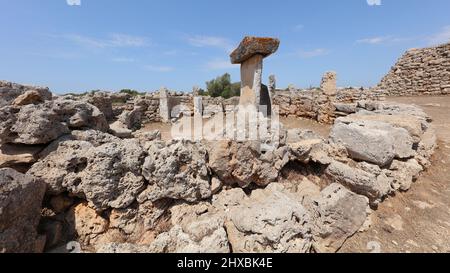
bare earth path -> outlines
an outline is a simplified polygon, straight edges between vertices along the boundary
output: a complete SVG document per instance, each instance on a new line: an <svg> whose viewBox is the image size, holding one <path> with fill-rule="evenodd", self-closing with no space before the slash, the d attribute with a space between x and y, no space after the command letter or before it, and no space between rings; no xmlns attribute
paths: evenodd
<svg viewBox="0 0 450 273"><path fill-rule="evenodd" d="M446 97L416 97L391 98L387 100L404 103L413 103L423 108L434 119L434 126L439 138L439 147L433 159L433 166L419 178L411 190L406 193L401 193L386 200L372 216L372 226L369 231L357 234L352 238L348 240L340 252L368 252L377 251L390 253L395 252L432 252L450 252L450 96Z"/></svg>

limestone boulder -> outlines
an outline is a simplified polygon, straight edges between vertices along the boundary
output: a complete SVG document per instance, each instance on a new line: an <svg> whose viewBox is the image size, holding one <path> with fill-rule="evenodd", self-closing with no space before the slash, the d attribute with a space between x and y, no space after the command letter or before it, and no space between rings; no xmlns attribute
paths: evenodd
<svg viewBox="0 0 450 273"><path fill-rule="evenodd" d="M392 192L391 181L385 174L376 175L363 170L355 168L340 162L334 161L326 168L325 173L333 183L338 183L345 186L357 194L363 195L369 198L371 204L376 205L380 203L383 199L386 196Z"/></svg>
<svg viewBox="0 0 450 273"><path fill-rule="evenodd" d="M333 127L330 138L334 141L341 144L346 147L351 158L376 164L383 167L391 163L395 156L393 139L388 131L367 128L364 123L350 123L348 124L340 122Z"/></svg>
<svg viewBox="0 0 450 273"><path fill-rule="evenodd" d="M0 168L10 167L11 168L21 168L22 166L26 166L36 162L38 159L38 154L43 150L43 146L34 146L20 145L8 144L0 145Z"/></svg>
<svg viewBox="0 0 450 273"><path fill-rule="evenodd" d="M208 143L209 159L209 166L214 174L222 181L226 184L231 185L237 184L242 187L246 187L253 183L261 186L265 186L277 180L280 174L281 169L289 162L289 148L286 146L279 147L271 151L263 152L261 143L257 141L238 142L232 141L221 141Z"/></svg>
<svg viewBox="0 0 450 273"><path fill-rule="evenodd" d="M32 145L41 144L46 144L73 130L96 129L94 130L105 131L109 128L104 116L97 108L89 104L75 101L58 99L59 100L50 101L37 105L31 104L19 107L3 107L0 111L0 142Z"/></svg>
<svg viewBox="0 0 450 273"><path fill-rule="evenodd" d="M12 169L4 168L0 170L0 253L29 253L42 252L45 244L45 238L39 236L37 229L40 220L42 204L46 188L45 183L40 180L27 175L21 174Z"/></svg>
<svg viewBox="0 0 450 273"><path fill-rule="evenodd" d="M69 226L73 229L69 232L75 235L78 241L83 245L87 245L91 244L99 235L105 233L108 228L108 221L98 214L95 210L91 208L85 203L81 203L71 208L65 217L66 222L71 224Z"/></svg>
<svg viewBox="0 0 450 273"><path fill-rule="evenodd" d="M13 102L14 107L15 106L21 106L31 104L36 104L44 102L46 100L51 98L51 94L49 95L48 93L44 92L40 92L37 90L29 90L24 93L16 98Z"/></svg>
<svg viewBox="0 0 450 273"><path fill-rule="evenodd" d="M339 119L340 122L349 123L361 121L374 121L387 123L394 127L398 128L402 128L408 131L411 137L413 137L415 143L421 142L420 140L428 123L414 116L400 113L394 114L382 112L381 113L364 111L357 112L358 113Z"/></svg>
<svg viewBox="0 0 450 273"><path fill-rule="evenodd" d="M392 156L397 159L406 159L414 157L417 153L414 149L414 139L406 129L392 126L388 123L375 121L370 121L348 122L345 120L338 119L337 124L332 128L331 139L337 142L341 142L348 150L351 157L357 160L363 160L372 163L377 164L382 167L390 163Z"/></svg>
<svg viewBox="0 0 450 273"><path fill-rule="evenodd" d="M10 105L14 105L19 106L29 104L36 104L44 102L52 99L52 94L48 88L22 85L14 83L4 81L0 81L0 108Z"/></svg>
<svg viewBox="0 0 450 273"><path fill-rule="evenodd" d="M252 37L245 37L238 47L238 48L234 50L231 54L231 62L234 64L239 64L244 62L250 58L255 55L262 55L264 58L276 52L281 42L277 39L272 38Z"/></svg>
<svg viewBox="0 0 450 273"><path fill-rule="evenodd" d="M47 155L29 169L28 174L41 178L47 182L49 187L49 194L57 195L63 192L68 192L87 200L89 204L98 210L104 210L110 208L125 208L134 202L137 196L144 188L145 183L140 171L144 157L144 151L136 140L119 140L98 146L86 141L70 140L61 140L50 145L48 149L42 152Z"/></svg>
<svg viewBox="0 0 450 273"><path fill-rule="evenodd" d="M160 234L149 247L149 252L156 253L230 253L230 248L228 238L224 226L224 219L222 215L213 211L211 207L207 204L191 205L182 204L171 209L172 215L172 221L173 227L167 232Z"/></svg>
<svg viewBox="0 0 450 273"><path fill-rule="evenodd" d="M393 189L398 190L404 191L408 191L411 187L413 182L417 179L419 175L424 169L418 162L416 159L411 159L405 162L395 160L391 165L388 171L386 172L387 176L393 178L392 185Z"/></svg>
<svg viewBox="0 0 450 273"><path fill-rule="evenodd" d="M134 109L130 111L125 111L118 117L118 121L122 123L127 128L133 131L135 131L141 128L143 116L143 108L139 106L135 107L134 108Z"/></svg>
<svg viewBox="0 0 450 273"><path fill-rule="evenodd" d="M112 104L112 99L110 94L105 92L95 92L95 93L87 95L88 96L83 97L82 101L86 102L98 108L104 115L107 120L111 120L114 119L114 114Z"/></svg>
<svg viewBox="0 0 450 273"><path fill-rule="evenodd" d="M161 142L153 142L148 151L148 154L142 167L143 174L149 183L148 187L139 197L139 203L146 200L155 201L162 199L169 198L178 200L179 199L191 202L202 200L211 197L210 175L207 166L208 155L205 147L200 144L193 143L186 141L173 141L168 144Z"/></svg>
<svg viewBox="0 0 450 273"><path fill-rule="evenodd" d="M265 190L259 190L253 191L250 197L242 200L240 204L230 209L230 219L226 224L226 229L228 233L228 237L234 253L304 253L310 251L312 240L311 230L312 226L312 220L309 213L298 200L270 186Z"/></svg>
<svg viewBox="0 0 450 273"><path fill-rule="evenodd" d="M320 253L334 253L340 249L346 240L360 230L367 218L369 209L369 200L365 197L354 193L346 189L343 185L337 184L332 184L321 192L319 197L314 198L312 211L315 211L314 218L315 222L313 234L314 234L314 249Z"/></svg>

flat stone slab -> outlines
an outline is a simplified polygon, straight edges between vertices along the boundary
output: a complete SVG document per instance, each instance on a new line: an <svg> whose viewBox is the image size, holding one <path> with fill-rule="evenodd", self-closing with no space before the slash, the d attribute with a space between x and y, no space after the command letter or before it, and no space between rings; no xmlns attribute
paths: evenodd
<svg viewBox="0 0 450 273"><path fill-rule="evenodd" d="M230 56L232 64L241 64L255 55L262 55L264 58L274 53L278 50L280 44L280 40L274 38L262 37L251 37L247 36L249 37L245 37L238 47L238 48L233 51Z"/></svg>

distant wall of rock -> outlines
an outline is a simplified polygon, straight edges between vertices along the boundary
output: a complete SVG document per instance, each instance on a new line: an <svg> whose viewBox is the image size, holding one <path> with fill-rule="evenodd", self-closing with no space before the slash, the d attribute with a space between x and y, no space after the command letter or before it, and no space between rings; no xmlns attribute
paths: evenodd
<svg viewBox="0 0 450 273"><path fill-rule="evenodd" d="M398 61L388 74L382 80L378 87L386 91L387 95L395 96L416 95L441 95L450 94L450 43L439 46L421 49L413 49L406 52Z"/></svg>
<svg viewBox="0 0 450 273"><path fill-rule="evenodd" d="M369 89L346 88L337 90L336 95L327 95L322 89L287 91L276 91L273 97L273 104L279 107L279 114L282 116L289 116L312 119L322 123L332 123L336 117L343 116L347 114L356 112L357 106L356 102L368 100L375 101L382 101L385 97L383 93L375 90Z"/></svg>

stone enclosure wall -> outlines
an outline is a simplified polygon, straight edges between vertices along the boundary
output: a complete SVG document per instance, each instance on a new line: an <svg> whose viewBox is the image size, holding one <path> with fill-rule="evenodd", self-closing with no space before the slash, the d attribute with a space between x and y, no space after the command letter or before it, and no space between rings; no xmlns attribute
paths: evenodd
<svg viewBox="0 0 450 273"><path fill-rule="evenodd" d="M382 80L378 87L386 92L387 95L395 96L414 95L441 95L450 94L450 43L439 46L421 49L413 49L406 52L398 61L388 74Z"/></svg>
<svg viewBox="0 0 450 273"><path fill-rule="evenodd" d="M280 140L269 143L272 138L244 142L231 140L193 142L185 140L162 141L160 132L136 131L125 133L127 129L133 130L146 104L139 102L142 97L135 98L129 110L124 110L117 118L116 127L108 123L104 113L111 109L106 103L115 97L74 99L50 96L44 89L41 93L35 88L28 90L19 86L15 95L8 97L0 92L0 137L0 252L36 252L65 250L66 244L75 240L85 252L206 253L337 252L346 240L364 227L377 205L390 195L410 189L414 180L431 164L430 158L436 147L436 136L432 129L430 118L417 106L353 100L365 93L355 90L340 95L338 91L335 98L346 98L339 108L353 114L336 119L329 138L324 138L309 130L280 128ZM301 92L286 96L311 96L311 101L322 97L329 103L335 103L319 90L306 95ZM143 99L156 106L156 96ZM210 99L220 105L226 101ZM85 100L98 104L102 110ZM268 143L272 149L263 149Z"/></svg>

